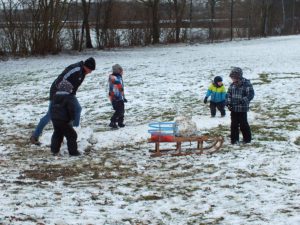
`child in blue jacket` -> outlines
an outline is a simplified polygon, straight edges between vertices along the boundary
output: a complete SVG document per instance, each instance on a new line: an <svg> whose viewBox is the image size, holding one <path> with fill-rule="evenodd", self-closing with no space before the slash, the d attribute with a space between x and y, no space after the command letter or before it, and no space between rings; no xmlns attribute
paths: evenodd
<svg viewBox="0 0 300 225"><path fill-rule="evenodd" d="M124 105L127 101L124 94L123 72L123 68L118 64L115 64L112 68L112 73L109 77L109 98L115 111L111 118L111 121L109 125L112 128L117 129L119 126L120 128L125 127L124 120L125 107Z"/></svg>
<svg viewBox="0 0 300 225"><path fill-rule="evenodd" d="M214 79L213 83L211 83L207 91L206 95L204 99L204 103L206 104L209 97L211 97L210 101L210 105L211 117L215 117L216 115L216 110L217 108L220 112L222 117L226 116L225 109L226 90L223 84L222 79L220 76L216 76Z"/></svg>

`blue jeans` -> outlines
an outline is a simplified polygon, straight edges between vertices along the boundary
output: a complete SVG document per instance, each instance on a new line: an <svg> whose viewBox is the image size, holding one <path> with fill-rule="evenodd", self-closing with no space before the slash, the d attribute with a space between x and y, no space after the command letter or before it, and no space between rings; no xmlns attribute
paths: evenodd
<svg viewBox="0 0 300 225"><path fill-rule="evenodd" d="M44 128L50 121L51 119L50 111L52 103L52 101L49 101L48 111L47 111L46 115L43 116L40 120L34 132L33 131L33 135L35 138L39 138L40 134L41 135ZM75 96L76 101L75 108L75 118L73 124L74 127L78 127L80 123L80 117L82 109L82 108L79 103L76 97Z"/></svg>

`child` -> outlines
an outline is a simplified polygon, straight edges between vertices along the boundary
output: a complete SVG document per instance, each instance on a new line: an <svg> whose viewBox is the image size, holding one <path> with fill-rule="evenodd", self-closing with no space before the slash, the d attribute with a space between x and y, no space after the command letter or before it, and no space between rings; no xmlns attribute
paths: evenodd
<svg viewBox="0 0 300 225"><path fill-rule="evenodd" d="M243 77L243 73L242 69L238 67L233 67L229 75L232 80L227 93L226 104L228 108L231 112L231 144L239 144L239 131L241 131L243 138L243 143L251 143L252 137L251 129L249 125L247 117L247 113L249 110L249 105L255 95L253 87L250 81Z"/></svg>
<svg viewBox="0 0 300 225"><path fill-rule="evenodd" d="M124 115L125 111L124 102L126 103L127 101L124 94L124 90L123 77L122 79L123 73L123 69L119 64L115 64L112 68L112 73L109 77L109 98L115 111L112 117L111 116L111 121L109 125L112 128L117 129L119 125L120 128L125 127L124 120Z"/></svg>
<svg viewBox="0 0 300 225"><path fill-rule="evenodd" d="M51 119L53 124L54 130L51 141L51 151L55 156L59 153L62 142L64 137L66 137L69 154L72 156L76 156L80 155L77 149L77 134L72 125L75 118L76 108L76 99L75 95L71 94L73 90L73 86L70 82L66 80L62 80L58 85L57 90L53 98L50 110Z"/></svg>
<svg viewBox="0 0 300 225"><path fill-rule="evenodd" d="M224 86L222 82L222 78L220 76L216 76L214 79L214 82L211 84L210 85L207 91L206 96L204 99L204 102L206 105L208 97L211 96L210 105L211 117L215 117L216 115L216 108L221 112L221 116L224 117L226 113L225 112L225 107L226 91Z"/></svg>

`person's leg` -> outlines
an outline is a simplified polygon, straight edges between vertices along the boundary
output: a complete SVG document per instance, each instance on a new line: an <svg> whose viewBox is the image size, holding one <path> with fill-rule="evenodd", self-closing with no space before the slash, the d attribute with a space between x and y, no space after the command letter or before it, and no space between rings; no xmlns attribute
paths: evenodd
<svg viewBox="0 0 300 225"><path fill-rule="evenodd" d="M68 150L70 155L75 156L80 155L79 151L78 153L77 138L77 134L73 127L68 124L69 123L64 122L63 126L64 128L64 136L66 137L67 141Z"/></svg>
<svg viewBox="0 0 300 225"><path fill-rule="evenodd" d="M111 123L108 125L113 128L117 128L116 122L118 121L118 115L119 117L118 112L118 107L117 103L119 102L116 101L112 101L112 106L115 111L111 118Z"/></svg>
<svg viewBox="0 0 300 225"><path fill-rule="evenodd" d="M239 142L239 113L235 112L231 112L231 143L233 144L237 144L235 143Z"/></svg>
<svg viewBox="0 0 300 225"><path fill-rule="evenodd" d="M80 124L80 120L82 108L77 98L75 96L75 118L73 124L74 127L78 127Z"/></svg>
<svg viewBox="0 0 300 225"><path fill-rule="evenodd" d="M51 151L54 155L55 154L59 153L62 141L63 141L63 130L64 130L59 121L52 121L54 129L54 132L51 139Z"/></svg>
<svg viewBox="0 0 300 225"><path fill-rule="evenodd" d="M247 118L247 112L242 112L244 113L240 113L240 127L243 137L243 141L246 143L250 143L252 139L251 129L250 128Z"/></svg>
<svg viewBox="0 0 300 225"><path fill-rule="evenodd" d="M118 104L118 111L117 109L118 113L118 125L119 127L123 127L125 126L124 121L125 106L123 101L120 101Z"/></svg>
<svg viewBox="0 0 300 225"><path fill-rule="evenodd" d="M50 121L51 117L50 112L51 104L52 104L50 100L47 113L41 118L39 122L30 139L32 143L35 144L38 143L38 140L40 136L41 135L44 128ZM37 142L35 143L32 142Z"/></svg>
<svg viewBox="0 0 300 225"><path fill-rule="evenodd" d="M222 117L226 115L225 110L225 103L223 102L219 102L218 104L217 102L217 107L220 112Z"/></svg>
<svg viewBox="0 0 300 225"><path fill-rule="evenodd" d="M216 113L216 103L215 103L211 101L210 100L210 105L211 117L215 117Z"/></svg>

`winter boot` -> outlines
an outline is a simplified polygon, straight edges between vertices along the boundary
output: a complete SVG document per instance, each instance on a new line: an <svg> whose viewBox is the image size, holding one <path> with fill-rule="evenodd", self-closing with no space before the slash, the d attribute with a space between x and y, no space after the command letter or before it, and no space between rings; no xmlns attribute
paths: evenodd
<svg viewBox="0 0 300 225"><path fill-rule="evenodd" d="M109 125L111 128L116 129L118 128L117 124L115 122L111 122Z"/></svg>
<svg viewBox="0 0 300 225"><path fill-rule="evenodd" d="M82 154L78 151L74 152L68 154L71 156L80 156Z"/></svg>
<svg viewBox="0 0 300 225"><path fill-rule="evenodd" d="M125 127L125 125L122 121L121 123L118 123L118 126L121 128Z"/></svg>

